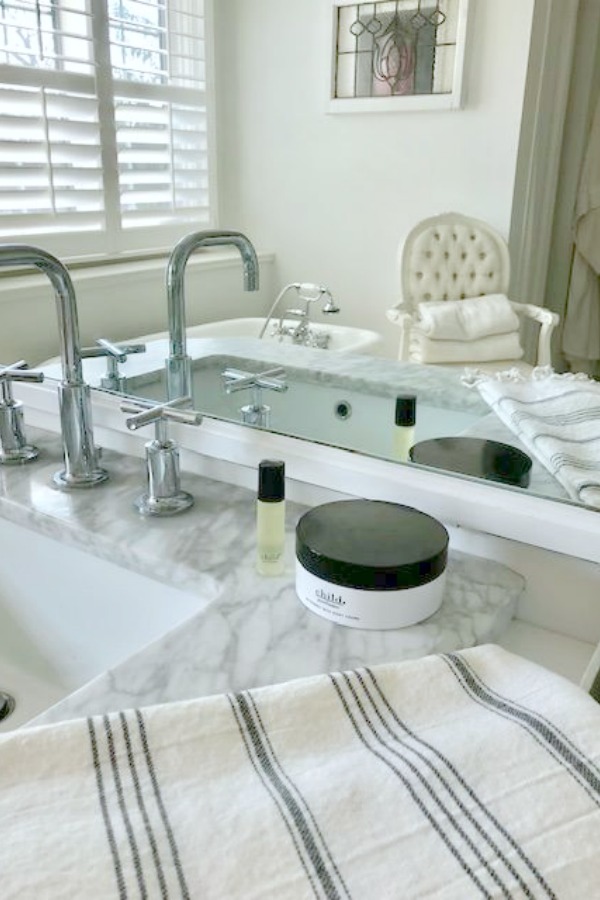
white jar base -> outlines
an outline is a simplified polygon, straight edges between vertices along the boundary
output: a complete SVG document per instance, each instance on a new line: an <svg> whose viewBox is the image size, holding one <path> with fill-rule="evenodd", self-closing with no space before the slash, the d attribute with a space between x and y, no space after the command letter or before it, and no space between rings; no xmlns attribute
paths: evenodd
<svg viewBox="0 0 600 900"><path fill-rule="evenodd" d="M401 590L374 591L351 588L326 581L308 572L297 559L296 564L296 592L303 605L312 612L328 620L347 627L375 630L385 630L405 627L416 624L433 615L441 607L445 583L445 572L432 581L420 586Z"/></svg>

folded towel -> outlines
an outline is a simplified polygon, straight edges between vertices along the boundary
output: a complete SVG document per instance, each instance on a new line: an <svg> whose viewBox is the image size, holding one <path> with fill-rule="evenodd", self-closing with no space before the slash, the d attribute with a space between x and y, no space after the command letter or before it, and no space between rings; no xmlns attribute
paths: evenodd
<svg viewBox="0 0 600 900"><path fill-rule="evenodd" d="M419 303L416 325L427 337L438 340L474 340L488 336L513 332L519 329L519 319L506 296L502 294L495 294L486 296L450 301L431 301Z"/></svg>
<svg viewBox="0 0 600 900"><path fill-rule="evenodd" d="M534 369L529 379L514 371L494 378L482 376L475 379L481 395L504 423L517 435L523 444L565 488L572 499L600 509L600 384L581 374L556 374L548 367L541 367Z"/></svg>
<svg viewBox="0 0 600 900"><path fill-rule="evenodd" d="M424 363L456 363L483 362L499 360L509 361L519 359L523 356L523 352L518 331L485 337L475 340L463 341L437 340L429 338L415 327L410 331L409 347L410 359L415 362Z"/></svg>
<svg viewBox="0 0 600 900"><path fill-rule="evenodd" d="M463 900L473 897L589 898L597 896L600 835L600 708L579 687L493 645L457 653L302 680L272 687L20 731L0 737L0 892L3 900L138 897L282 900L423 897Z"/></svg>

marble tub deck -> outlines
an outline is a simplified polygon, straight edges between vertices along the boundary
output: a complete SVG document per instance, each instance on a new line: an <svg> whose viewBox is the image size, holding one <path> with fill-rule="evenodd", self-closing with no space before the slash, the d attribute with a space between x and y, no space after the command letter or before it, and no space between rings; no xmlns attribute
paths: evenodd
<svg viewBox="0 0 600 900"><path fill-rule="evenodd" d="M41 458L33 465L0 469L0 516L178 589L199 596L199 610L194 616L125 661L101 675L33 720L37 725L129 707L153 704L280 682L312 674L422 656L497 640L508 626L525 585L523 578L502 564L450 550L444 601L438 613L419 625L391 631L364 631L333 624L306 610L297 599L294 587L294 535L296 522L307 507L288 501L286 508L286 572L281 578L263 578L254 571L255 495L249 490L184 472L183 487L195 494L196 505L183 515L169 519L141 519L131 504L143 485L143 461L107 450L102 461L110 473L110 481L96 489L67 493L54 489L50 478L62 462L58 436L32 428L29 438L41 448Z"/></svg>

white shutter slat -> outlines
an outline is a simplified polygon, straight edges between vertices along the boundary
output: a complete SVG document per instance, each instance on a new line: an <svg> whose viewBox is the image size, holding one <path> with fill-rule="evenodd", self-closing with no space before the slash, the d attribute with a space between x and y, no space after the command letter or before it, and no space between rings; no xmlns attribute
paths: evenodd
<svg viewBox="0 0 600 900"><path fill-rule="evenodd" d="M9 0L0 6L0 234L58 233L108 229L107 238L118 247L120 236L138 229L163 228L182 222L207 223L211 221L208 170L208 116L205 93L206 71L204 4L201 0L92 0Z"/></svg>

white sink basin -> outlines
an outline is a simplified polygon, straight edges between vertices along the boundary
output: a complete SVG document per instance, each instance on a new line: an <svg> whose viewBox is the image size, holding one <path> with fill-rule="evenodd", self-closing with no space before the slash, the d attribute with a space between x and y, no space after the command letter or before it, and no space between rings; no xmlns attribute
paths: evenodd
<svg viewBox="0 0 600 900"><path fill-rule="evenodd" d="M0 723L0 732L16 728L109 668L122 661L194 614L204 604L201 598L167 586L0 518L0 689L16 699L15 711Z"/></svg>

